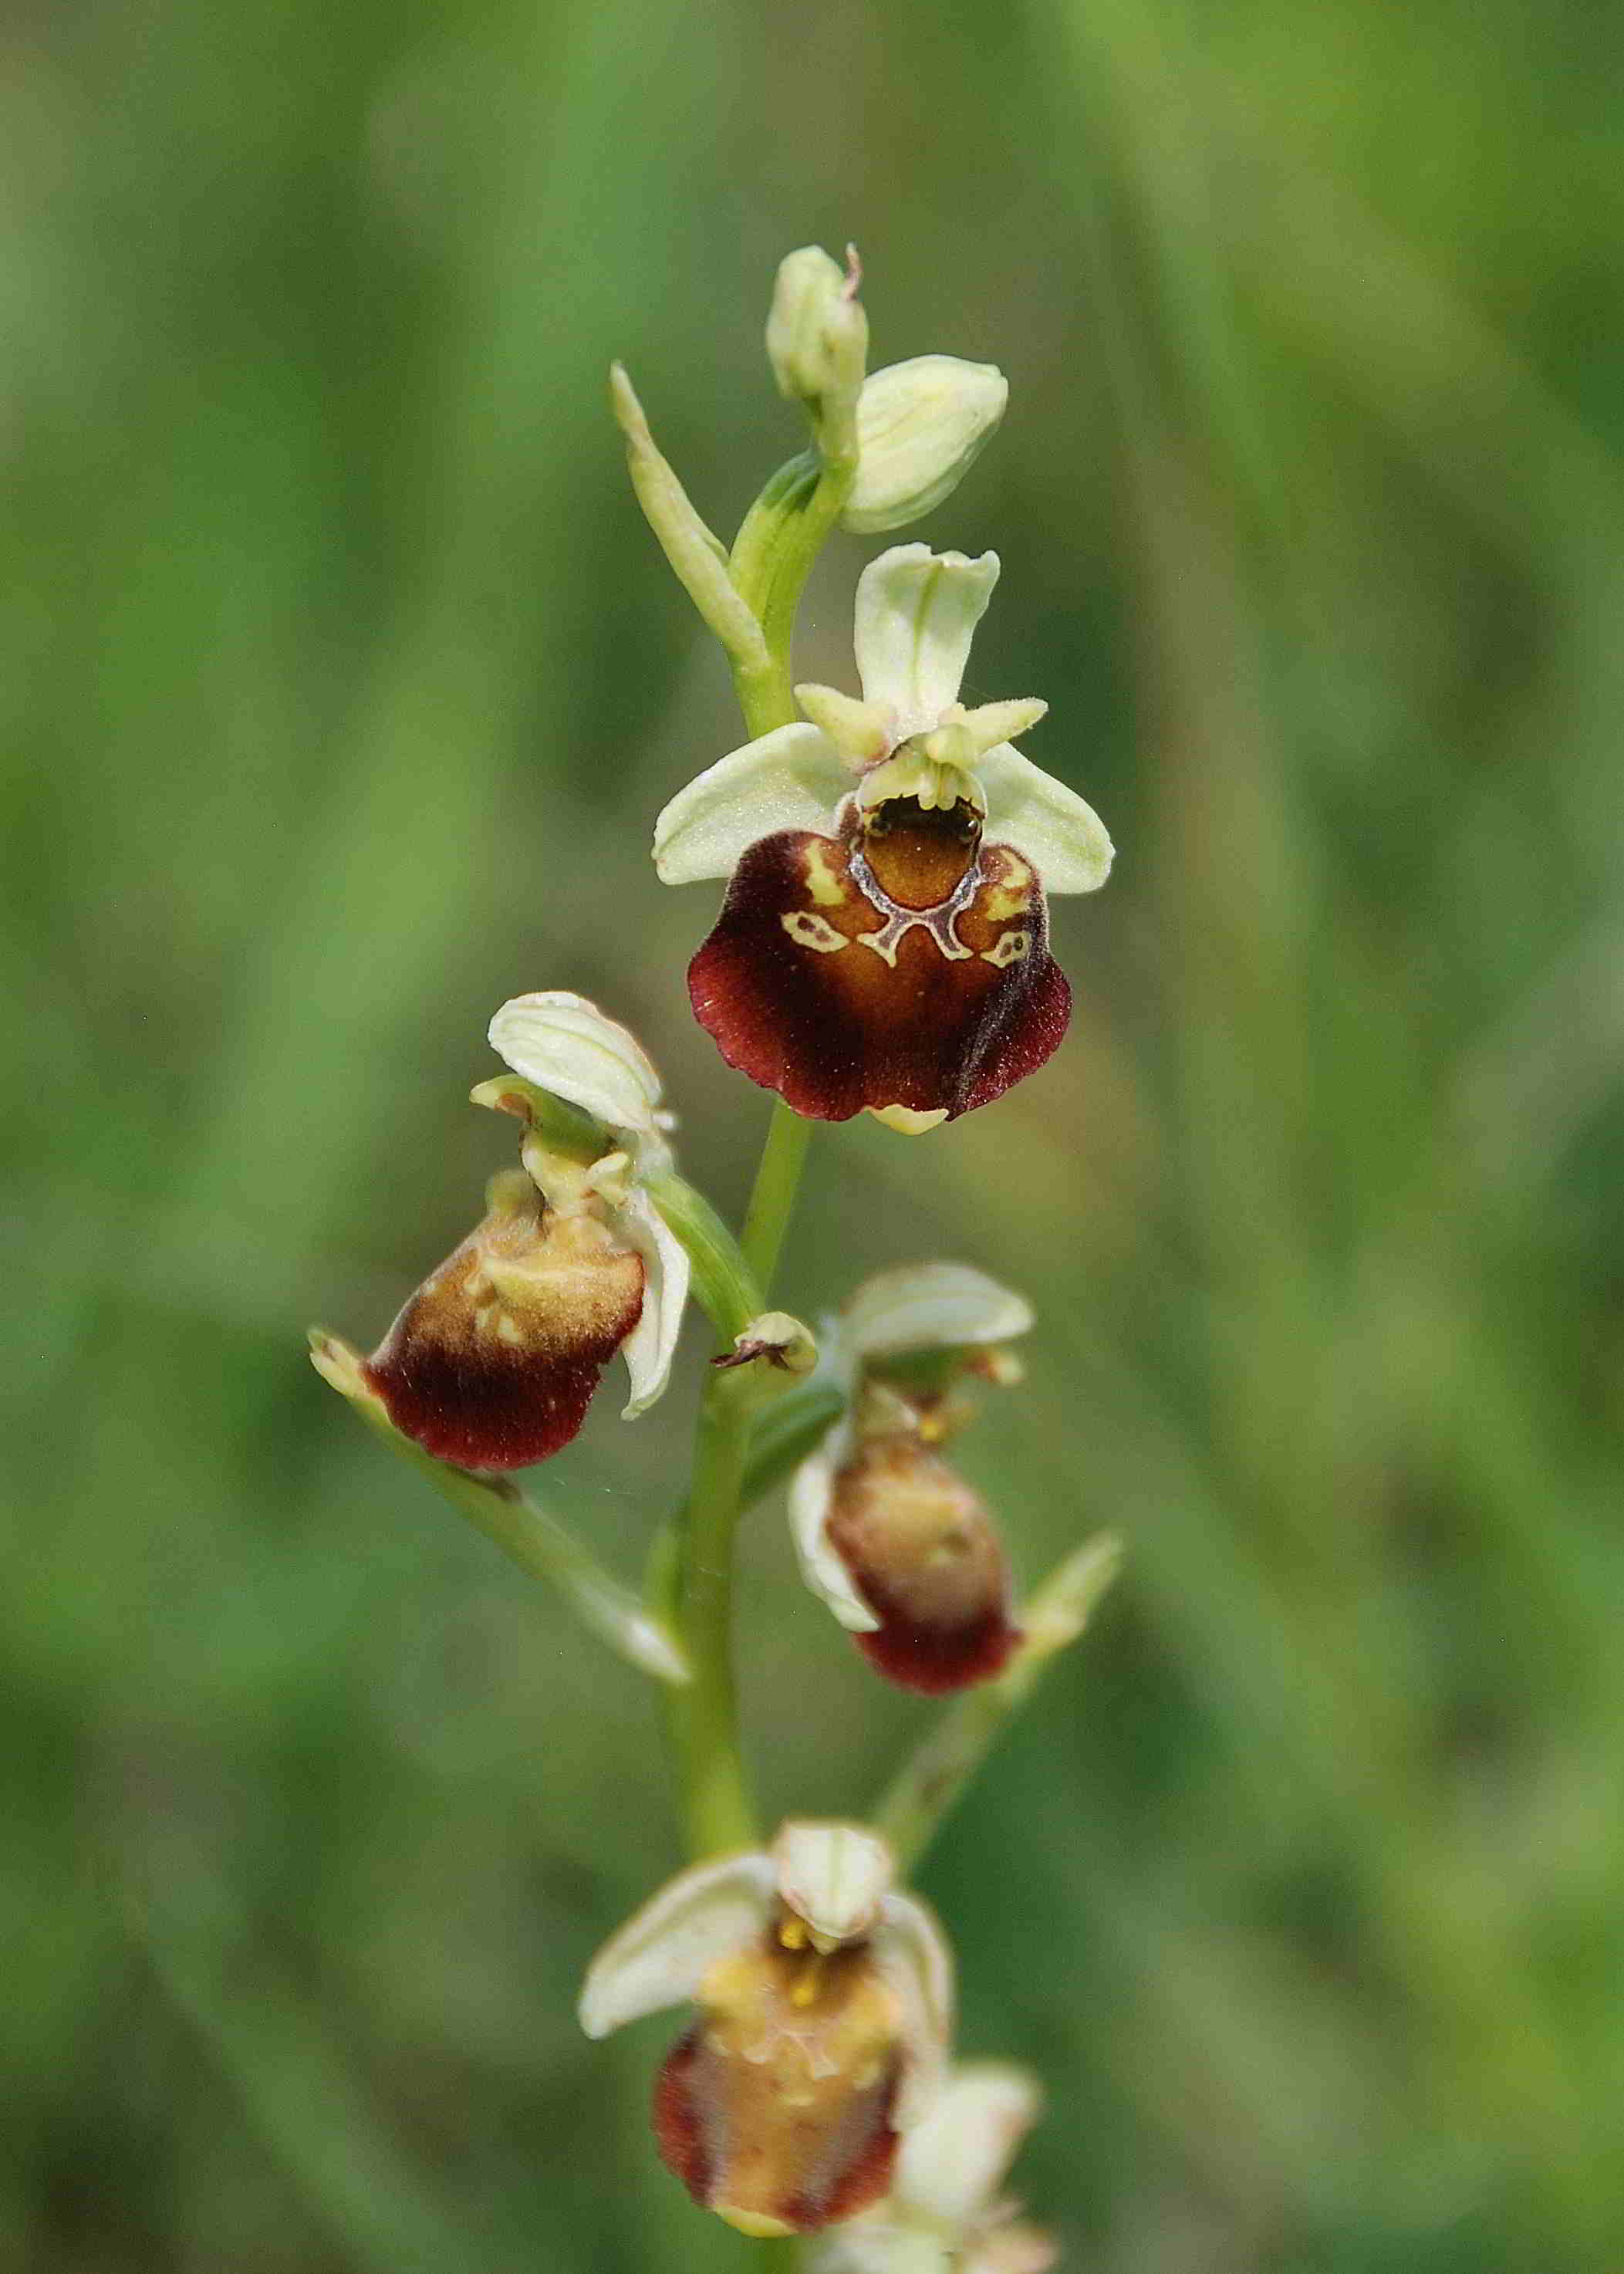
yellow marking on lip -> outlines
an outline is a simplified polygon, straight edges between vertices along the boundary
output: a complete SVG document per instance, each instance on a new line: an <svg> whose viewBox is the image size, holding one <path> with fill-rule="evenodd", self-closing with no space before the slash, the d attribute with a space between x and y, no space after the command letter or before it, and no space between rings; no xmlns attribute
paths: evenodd
<svg viewBox="0 0 1624 2274"><path fill-rule="evenodd" d="M823 907L838 907L847 898L846 887L833 875L829 866L826 854L821 846L815 844L806 848L804 857L806 881L815 902Z"/></svg>
<svg viewBox="0 0 1624 2274"><path fill-rule="evenodd" d="M1029 877L1022 881L1013 881L996 886L989 893L985 905L984 913L988 922L1000 922L1026 912L1031 904Z"/></svg>
<svg viewBox="0 0 1624 2274"><path fill-rule="evenodd" d="M1023 960L1031 949L1031 934L1023 929L1004 933L992 948L982 952L981 958L997 968L1005 968Z"/></svg>
<svg viewBox="0 0 1624 2274"><path fill-rule="evenodd" d="M823 917L810 911L795 911L782 915L780 921L787 935L798 944L822 953L835 953L848 945L847 939Z"/></svg>

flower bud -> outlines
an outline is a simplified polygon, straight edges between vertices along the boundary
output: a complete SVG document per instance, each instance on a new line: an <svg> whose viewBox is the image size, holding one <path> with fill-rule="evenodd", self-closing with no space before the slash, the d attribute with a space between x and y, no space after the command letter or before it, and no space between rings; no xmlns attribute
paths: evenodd
<svg viewBox="0 0 1624 2274"><path fill-rule="evenodd" d="M486 1217L410 1299L363 1372L367 1384L382 1399L392 1424L436 1458L469 1469L508 1470L538 1462L557 1451L578 1432L604 1366L637 1327L644 1306L645 1261L594 1212L554 1214L529 1175L517 1170L492 1178Z"/></svg>
<svg viewBox="0 0 1624 2274"><path fill-rule="evenodd" d="M863 383L868 343L868 320L856 294L860 273L853 255L846 270L820 247L808 246L788 255L779 265L766 331L766 348L780 395L803 404L818 427L843 411L848 415Z"/></svg>
<svg viewBox="0 0 1624 2274"><path fill-rule="evenodd" d="M857 404L858 471L842 519L846 529L862 535L899 528L928 514L952 492L1000 423L1007 403L1008 383L996 366L933 353L887 367L864 380Z"/></svg>

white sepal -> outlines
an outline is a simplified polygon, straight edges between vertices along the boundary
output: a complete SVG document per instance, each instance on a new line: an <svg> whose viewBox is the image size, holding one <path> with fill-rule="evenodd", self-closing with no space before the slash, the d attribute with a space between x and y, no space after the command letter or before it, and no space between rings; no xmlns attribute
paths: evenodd
<svg viewBox="0 0 1624 2274"><path fill-rule="evenodd" d="M903 2139L892 2190L910 2208L965 2230L989 2211L1019 2142L1036 2119L1041 2105L1041 2090L1029 2073L1011 2064L990 2061L960 2064L954 2068L927 2115Z"/></svg>
<svg viewBox="0 0 1624 2274"><path fill-rule="evenodd" d="M589 1969L579 2003L580 2023L589 2037L600 2037L643 2015L694 1999L711 1964L759 1934L771 1914L774 1888L772 1864L763 1851L753 1850L699 1864L673 1879L620 1928L598 1953Z"/></svg>
<svg viewBox="0 0 1624 2274"><path fill-rule="evenodd" d="M628 1370L631 1395L622 1418L636 1418L660 1397L666 1387L679 1337L690 1276L690 1260L644 1192L635 1188L613 1214L613 1229L643 1256L645 1268L644 1299L637 1322L620 1347Z"/></svg>
<svg viewBox="0 0 1624 2274"><path fill-rule="evenodd" d="M850 786L849 772L838 750L815 725L795 723L772 731L718 761L690 781L663 809L655 824L654 856L658 875L669 885L730 876L745 852L762 838L785 829L827 831L833 812Z"/></svg>
<svg viewBox="0 0 1624 2274"><path fill-rule="evenodd" d="M866 1827L853 1823L791 1820L783 1824L771 1849L778 1892L785 1903L812 1931L815 1940L834 1946L868 1936L894 1879L894 1860L886 1841Z"/></svg>
<svg viewBox="0 0 1624 2274"><path fill-rule="evenodd" d="M894 1892L885 1897L869 1946L876 1968L900 2000L903 2015L900 2035L905 2061L896 2113L897 2128L905 2131L923 2119L940 2092L945 2075L954 2021L954 1972L951 1949L933 1912L916 1896Z"/></svg>
<svg viewBox="0 0 1624 2274"><path fill-rule="evenodd" d="M653 1136L661 1088L658 1072L628 1028L605 1016L586 998L562 990L522 995L505 1003L490 1020L490 1044L515 1073L614 1128Z"/></svg>
<svg viewBox="0 0 1624 2274"><path fill-rule="evenodd" d="M958 697L975 629L998 577L999 560L991 551L973 561L959 552L935 555L923 543L891 548L867 567L858 583L853 642L865 701L892 705L899 739L936 727Z"/></svg>
<svg viewBox="0 0 1624 2274"><path fill-rule="evenodd" d="M857 1592L845 1564L828 1540L826 1528L832 1504L833 1480L838 1471L849 1456L852 1440L849 1426L843 1421L827 1434L817 1448L798 1467L789 1486L788 1508L792 1535L803 1580L823 1600L841 1624L853 1632L876 1631L882 1623Z"/></svg>
<svg viewBox="0 0 1624 2274"><path fill-rule="evenodd" d="M1047 893L1093 892L1105 883L1114 858L1114 846L1101 821L1086 802L1005 742L989 750L978 769L987 803L986 836L989 842L1006 843L1032 861Z"/></svg>
<svg viewBox="0 0 1624 2274"><path fill-rule="evenodd" d="M951 1261L898 1267L870 1276L851 1297L841 1317L840 1329L846 1348L861 1359L917 1349L978 1344L1000 1341L1029 1331L1034 1321L1031 1306L1024 1299L973 1268Z"/></svg>

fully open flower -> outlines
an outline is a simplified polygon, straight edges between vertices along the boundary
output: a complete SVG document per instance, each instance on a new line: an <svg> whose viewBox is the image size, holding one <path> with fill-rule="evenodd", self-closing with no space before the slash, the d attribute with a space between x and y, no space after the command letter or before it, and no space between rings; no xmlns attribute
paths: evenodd
<svg viewBox="0 0 1624 2274"><path fill-rule="evenodd" d="M890 2196L812 2247L809 2274L1045 2274L1057 2255L1049 2236L1014 2217L1014 2207L998 2197L1008 2165L1039 2112L1041 2097L1034 2079L1011 2064L977 2062L956 2067L927 2116L902 2143Z"/></svg>
<svg viewBox="0 0 1624 2274"><path fill-rule="evenodd" d="M1019 755L1011 740L1036 723L1048 706L1030 699L966 709L957 699L974 633L999 574L996 555L936 554L918 544L892 548L869 565L858 583L854 637L862 700L814 684L795 690L808 722L781 727L718 761L676 795L657 821L654 857L665 882L731 877L721 916L689 968L694 1009L729 1062L808 1117L843 1120L863 1108L914 1133L989 1101L1046 1060L1063 1037L1071 1011L1068 983L1048 953L1045 892L1089 892L1104 882L1113 853L1105 828L1083 800Z"/></svg>
<svg viewBox="0 0 1624 2274"><path fill-rule="evenodd" d="M632 1381L627 1417L642 1412L665 1388L688 1284L688 1260L652 1206L642 1181L669 1163L657 1073L630 1034L582 998L563 991L518 997L492 1020L490 1041L518 1077L480 1084L474 1102L515 1113L526 1121L522 1168L492 1179L485 1219L409 1299L363 1372L397 1427L438 1458L470 1469L507 1470L537 1462L557 1451L578 1432L605 1364L621 1350Z"/></svg>
<svg viewBox="0 0 1624 2274"><path fill-rule="evenodd" d="M697 2201L748 2234L811 2231L853 2215L885 2192L900 2135L924 2117L940 2085L952 2022L951 1958L933 1915L914 1897L893 1890L891 1854L876 1835L855 1824L787 1822L770 1852L750 1851L697 1865L673 1879L606 1944L590 1968L579 2007L583 2029L595 2038L646 2014L692 2000L699 2012L661 2068L653 2106L660 2154Z"/></svg>
<svg viewBox="0 0 1624 2274"><path fill-rule="evenodd" d="M1001 1670L1021 1636L1010 1619L1007 1569L997 1529L985 1505L936 1449L961 1418L947 1389L951 1365L910 1376L907 1363L930 1352L962 1353L966 1362L1032 1326L1026 1301L968 1267L940 1263L882 1272L857 1291L823 1344L850 1397L846 1413L797 1471L790 1489L790 1519L803 1575L879 1671L904 1687L938 1694L989 1678Z"/></svg>

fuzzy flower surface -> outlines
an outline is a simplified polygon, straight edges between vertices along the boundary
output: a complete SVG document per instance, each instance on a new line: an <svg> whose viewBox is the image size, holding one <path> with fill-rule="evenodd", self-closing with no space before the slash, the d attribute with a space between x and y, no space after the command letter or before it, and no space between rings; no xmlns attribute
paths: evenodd
<svg viewBox="0 0 1624 2274"><path fill-rule="evenodd" d="M1040 2088L1026 2072L1008 2063L977 2062L958 2065L926 2117L902 2143L889 2196L849 2223L820 2238L808 2253L808 2274L1044 2274L1056 2261L1050 2237L1016 2216L1016 2207L999 2196L1008 2165L1041 2109Z"/></svg>
<svg viewBox="0 0 1624 2274"><path fill-rule="evenodd" d="M859 1289L823 1340L826 1359L849 1398L847 1410L794 1473L788 1498L791 1526L802 1575L878 1671L901 1686L936 1695L989 1679L1002 1669L1022 1635L1011 1620L1008 1572L998 1527L980 1498L942 1454L941 1445L963 1419L950 1389L918 1389L891 1371L890 1362L932 1353L960 1354L966 1369L988 1371L993 1347L1030 1329L1034 1317L1025 1299L967 1266L936 1262L878 1273Z"/></svg>
<svg viewBox="0 0 1624 2274"><path fill-rule="evenodd" d="M696 2200L748 2234L764 2236L818 2230L877 2201L891 2182L899 2138L925 2116L943 2081L953 2016L951 1955L932 1913L915 1898L893 1887L894 1862L884 1842L861 1825L791 1820L769 1850L744 1852L698 1864L675 1877L608 1942L589 1969L579 2007L583 2028L595 2038L653 2011L692 2002L697 2016L663 2063L654 2097L654 2125L663 2158Z"/></svg>
<svg viewBox="0 0 1624 2274"><path fill-rule="evenodd" d="M658 1076L632 1035L582 997L555 990L523 996L505 1004L490 1024L490 1042L517 1077L481 1083L473 1100L523 1118L523 1167L492 1179L484 1219L410 1299L362 1371L396 1427L436 1457L469 1469L505 1471L538 1462L558 1451L577 1434L605 1366L619 1350L630 1374L629 1419L658 1399L668 1379L688 1282L688 1260L650 1201L643 1181L670 1163Z"/></svg>
<svg viewBox="0 0 1624 2274"><path fill-rule="evenodd" d="M914 1134L993 1100L1053 1053L1070 1020L1070 989L1048 952L1046 892L1088 892L1104 883L1113 857L1109 837L1090 806L1013 748L1048 708L1034 697L967 708L958 699L974 632L1000 573L995 553L975 560L916 544L893 547L868 566L857 585L854 636L861 699L816 684L796 688L805 720L778 728L716 762L668 803L656 823L655 862L665 882L730 879L719 920L689 967L693 1008L728 1062L810 1118L844 1119L864 1109Z"/></svg>

